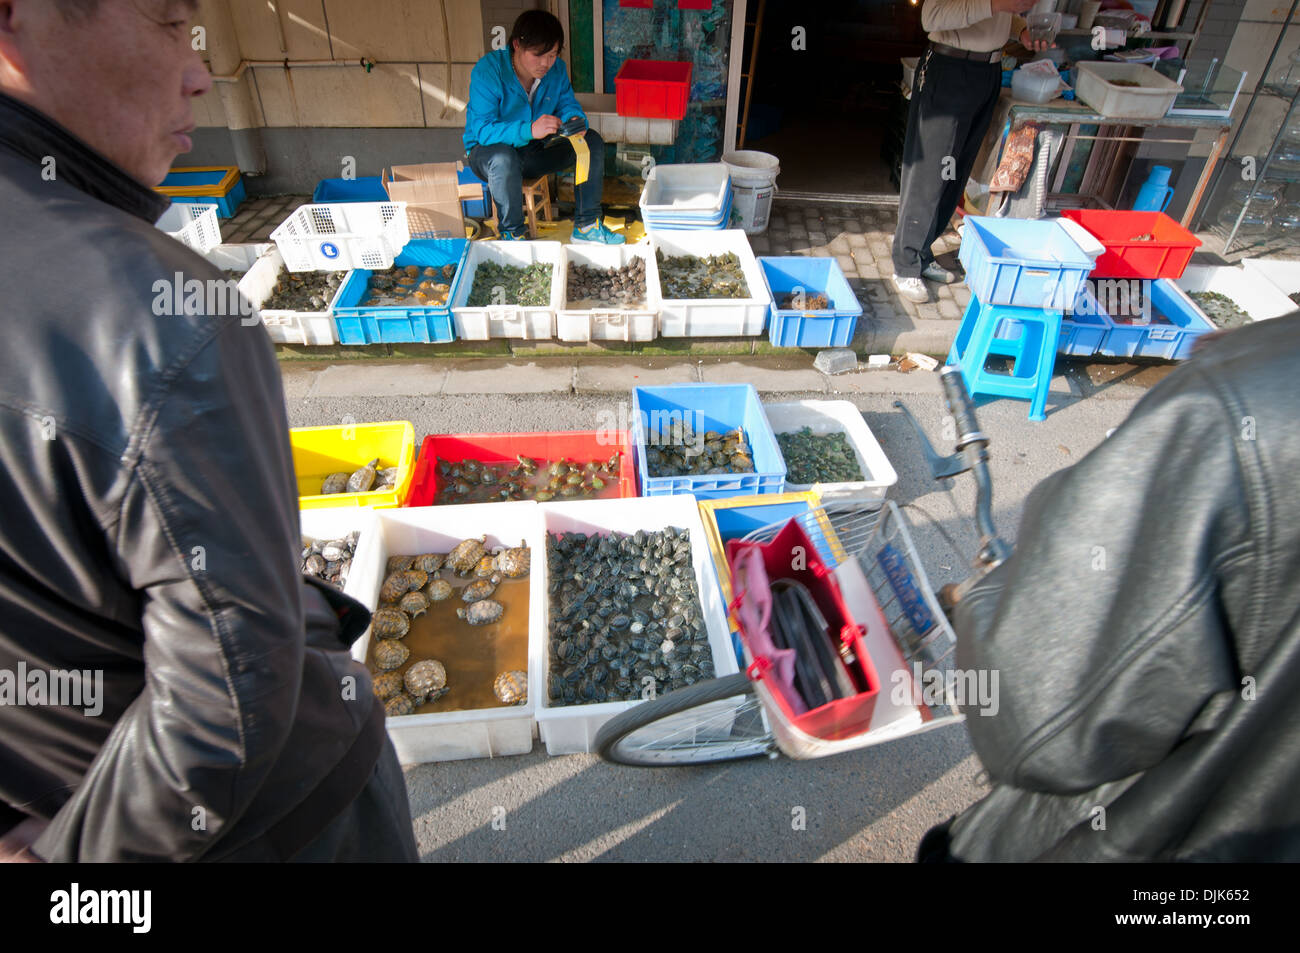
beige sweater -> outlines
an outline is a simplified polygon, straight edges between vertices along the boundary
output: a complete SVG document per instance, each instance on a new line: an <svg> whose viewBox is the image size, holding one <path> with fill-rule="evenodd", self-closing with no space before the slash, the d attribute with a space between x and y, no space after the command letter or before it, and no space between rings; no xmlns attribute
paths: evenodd
<svg viewBox="0 0 1300 953"><path fill-rule="evenodd" d="M924 0L922 11L922 25L932 41L974 52L991 52L999 49L1010 39L1017 38L1026 25L1023 18L1008 12L992 13L991 0Z"/></svg>

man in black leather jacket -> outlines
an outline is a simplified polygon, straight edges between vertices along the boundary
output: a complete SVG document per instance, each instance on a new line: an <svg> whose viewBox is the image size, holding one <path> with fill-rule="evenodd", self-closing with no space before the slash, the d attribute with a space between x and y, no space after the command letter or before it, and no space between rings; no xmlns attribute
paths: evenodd
<svg viewBox="0 0 1300 953"><path fill-rule="evenodd" d="M1300 344L1300 315L1290 315L1227 332L1150 391L1118 429L1083 460L1040 483L1027 500L1015 554L968 592L955 611L959 668L999 670L1001 691L995 715L968 709L966 724L993 791L952 821L929 832L920 848L920 860L1300 860Z"/></svg>
<svg viewBox="0 0 1300 953"><path fill-rule="evenodd" d="M194 0L0 0L0 285L4 298L5 347L0 350L0 834L0 857L31 860L239 860L416 859L404 784L365 670L347 652L368 621L364 607L300 575L297 497L281 382L272 346L259 321L238 313L170 313L157 305L174 282L221 281L221 273L151 224L169 204L148 187L162 180L176 154L188 150L192 98L210 89L211 79L190 41Z"/></svg>

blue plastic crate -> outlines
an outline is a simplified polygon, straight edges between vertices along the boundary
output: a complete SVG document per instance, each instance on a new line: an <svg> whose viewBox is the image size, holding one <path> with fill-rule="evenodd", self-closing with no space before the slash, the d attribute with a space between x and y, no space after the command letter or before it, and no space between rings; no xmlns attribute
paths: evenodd
<svg viewBox="0 0 1300 953"><path fill-rule="evenodd" d="M216 205L218 218L232 218L246 197L246 189L241 176L226 195L182 196L171 196L173 203L186 204Z"/></svg>
<svg viewBox="0 0 1300 953"><path fill-rule="evenodd" d="M1055 220L1030 220L967 216L958 258L966 269L966 282L973 295L986 304L1059 310L1070 307L1076 299L1080 286L1093 267L1093 261Z"/></svg>
<svg viewBox="0 0 1300 953"><path fill-rule="evenodd" d="M757 261L772 299L768 329L770 343L783 347L844 347L849 345L855 333L857 321L863 310L836 261L830 258L793 257L759 257ZM781 296L792 292L799 287L808 295L825 294L830 300L831 308L805 311L778 308L777 303Z"/></svg>
<svg viewBox="0 0 1300 953"><path fill-rule="evenodd" d="M390 202L389 196L384 188L380 176L350 179L336 178L320 180L314 191L311 204L321 204L359 202Z"/></svg>
<svg viewBox="0 0 1300 953"><path fill-rule="evenodd" d="M1057 350L1058 355L1077 357L1091 357L1097 353L1107 332L1113 327L1104 313L1100 313L1095 302L1087 292L1085 286L1076 305L1077 310L1064 312ZM1019 323L1013 318L1004 318L995 333L995 339L1003 341L1016 338L1019 332L1015 330Z"/></svg>
<svg viewBox="0 0 1300 953"><path fill-rule="evenodd" d="M1214 330L1213 326L1171 279L1159 279L1147 285L1153 323L1160 314L1169 322L1142 324L1104 314L1109 328L1097 352L1101 356L1128 358L1151 358L1177 361L1189 358L1196 338Z"/></svg>
<svg viewBox="0 0 1300 953"><path fill-rule="evenodd" d="M372 270L354 269L344 282L334 309L334 320L340 344L353 345L384 343L442 343L454 340L454 328L449 306L464 272L464 261L470 243L464 239L414 239L409 242L395 258L395 266L415 265L440 267L449 264L457 265L457 272L452 281L448 307L362 307Z"/></svg>
<svg viewBox="0 0 1300 953"><path fill-rule="evenodd" d="M479 199L461 199L463 217L486 219L493 216L493 204L486 184L469 168L463 168L458 171L458 185L477 184L483 188L483 197Z"/></svg>
<svg viewBox="0 0 1300 953"><path fill-rule="evenodd" d="M786 466L754 387L748 384L726 385L678 384L662 386L633 388L632 404L633 450L638 469L641 496L692 494L698 499L711 499L750 494L779 493L785 489ZM650 477L646 461L647 440L652 430L661 430L678 421L689 424L702 437L707 430L722 433L741 427L750 443L755 472L667 477Z"/></svg>

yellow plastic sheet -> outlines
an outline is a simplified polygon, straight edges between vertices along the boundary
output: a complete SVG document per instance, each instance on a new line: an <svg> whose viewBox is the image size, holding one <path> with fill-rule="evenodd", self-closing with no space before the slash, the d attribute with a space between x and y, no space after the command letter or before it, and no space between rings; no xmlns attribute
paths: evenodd
<svg viewBox="0 0 1300 953"><path fill-rule="evenodd" d="M590 152L582 134L567 136L573 147L577 157L575 169L575 184L580 185L587 181L590 163Z"/></svg>

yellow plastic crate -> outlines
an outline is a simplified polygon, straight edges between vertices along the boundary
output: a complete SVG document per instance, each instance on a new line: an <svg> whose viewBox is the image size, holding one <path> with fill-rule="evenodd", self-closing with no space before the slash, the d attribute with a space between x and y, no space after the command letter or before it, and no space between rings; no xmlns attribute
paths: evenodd
<svg viewBox="0 0 1300 953"><path fill-rule="evenodd" d="M407 496L414 469L415 442L413 425L408 421L387 422L296 428L290 430L293 459L299 494L300 510L351 506L378 508L400 507ZM396 486L366 492L321 495L319 491L326 477L333 472L353 472L376 458L380 467L398 467Z"/></svg>
<svg viewBox="0 0 1300 953"><path fill-rule="evenodd" d="M716 512L720 510L747 508L763 508L769 510L770 515L755 519L749 531L780 520L791 505L803 504L809 509L823 505L820 496L813 490L798 492L774 494L762 494L700 501L698 504L711 556L714 563L728 617L728 624L732 634L738 630L730 611L730 605L734 597L724 543ZM825 525L826 538L834 545L838 545L830 526Z"/></svg>

